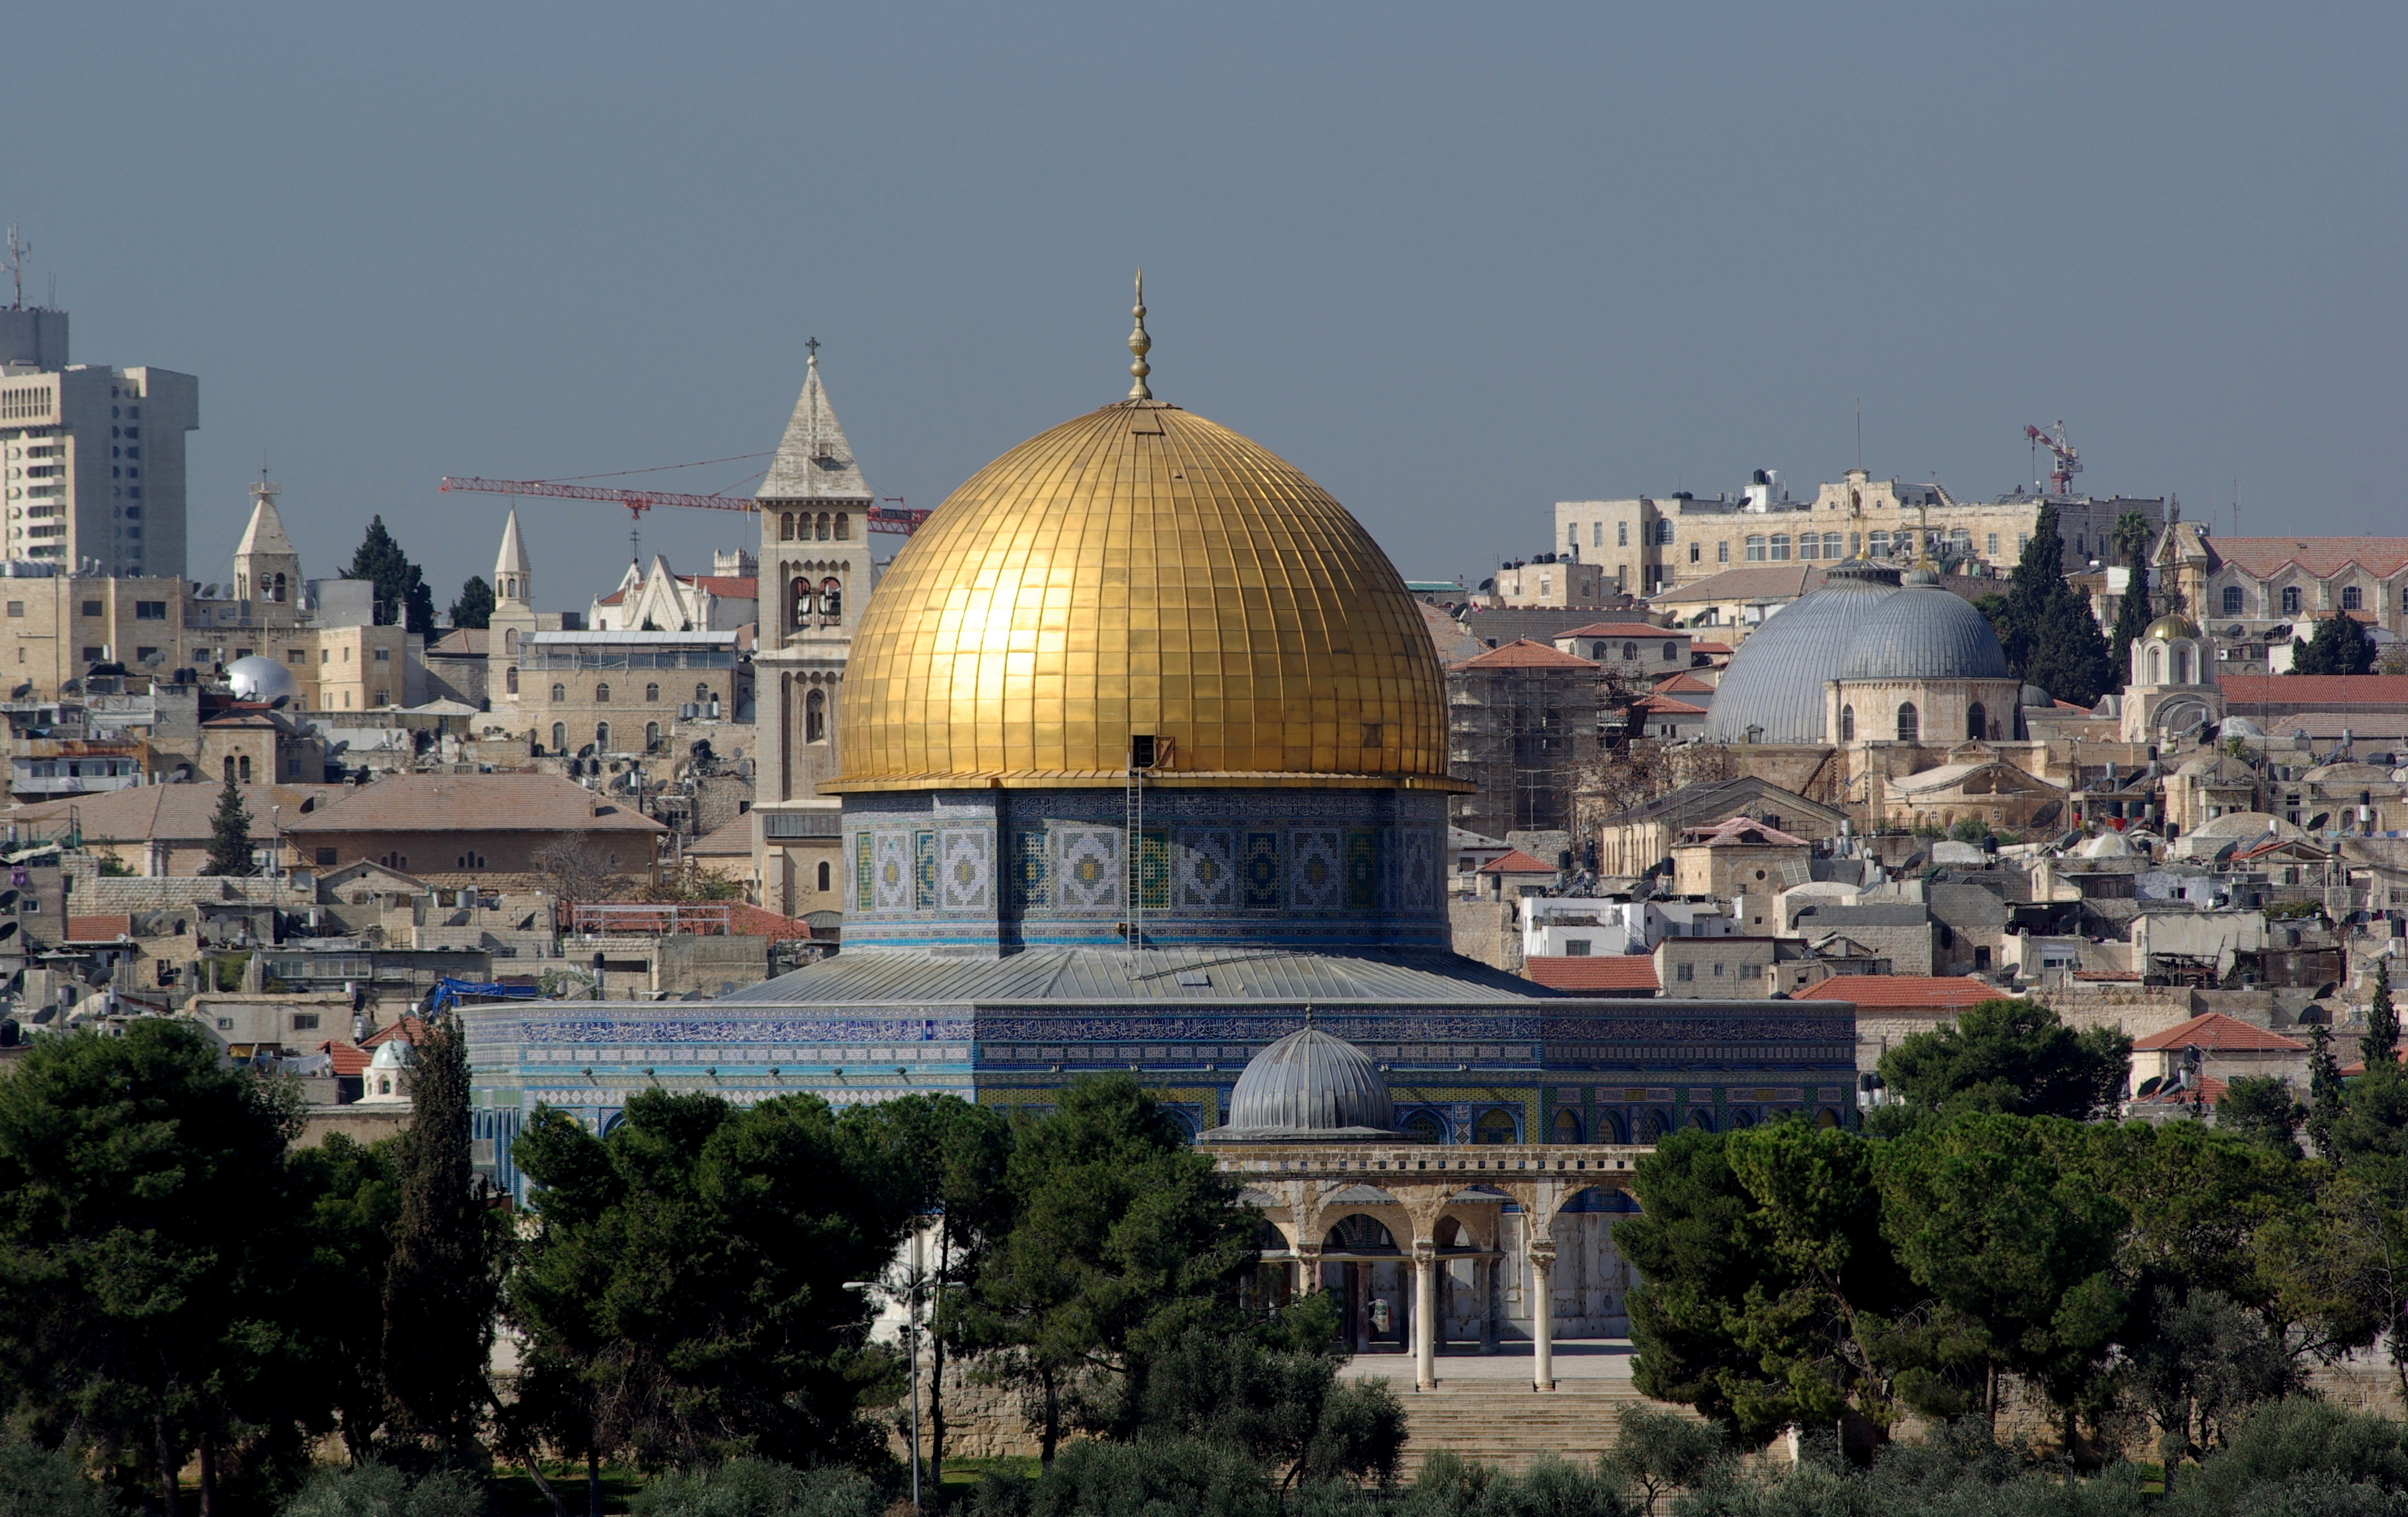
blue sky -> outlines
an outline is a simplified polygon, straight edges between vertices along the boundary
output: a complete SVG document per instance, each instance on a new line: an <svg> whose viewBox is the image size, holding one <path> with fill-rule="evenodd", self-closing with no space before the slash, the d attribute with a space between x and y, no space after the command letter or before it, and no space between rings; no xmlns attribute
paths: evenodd
<svg viewBox="0 0 2408 1517"><path fill-rule="evenodd" d="M201 376L204 427L193 437L193 579L221 579L263 453L312 573L332 571L380 511L447 600L467 574L490 571L502 502L434 493L442 473L556 478L752 453L773 447L816 334L831 392L875 486L928 506L999 450L1124 391L1130 266L1146 265L1156 394L1256 436L1353 507L1409 576L1480 576L1500 555L1541 551L1554 499L1735 488L1758 465L1809 486L1854 462L1858 401L1869 466L1985 495L2030 478L2023 424L2065 419L2098 492L2178 493L2187 513L2246 531L2408 532L2401 483L2408 7L2390 6L1461 6L132 5L41 7L10 18L0 211L35 243L29 295L56 277L81 362L162 365ZM546 503L524 509L543 603L580 607L624 566L626 514L609 506ZM643 542L689 570L738 539L741 518L656 511ZM646 478L706 492L739 484L753 463Z"/></svg>

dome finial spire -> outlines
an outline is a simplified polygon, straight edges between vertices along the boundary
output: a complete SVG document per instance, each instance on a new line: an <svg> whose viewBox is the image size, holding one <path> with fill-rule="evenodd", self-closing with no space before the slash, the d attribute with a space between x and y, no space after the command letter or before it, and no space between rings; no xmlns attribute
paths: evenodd
<svg viewBox="0 0 2408 1517"><path fill-rule="evenodd" d="M1151 347L1151 340L1144 325L1146 310L1142 295L1142 271L1140 265L1136 272L1136 303L1133 309L1134 324L1127 345L1135 358L1129 369L1134 380L1127 396L1130 401L1149 400L1153 398L1145 381L1151 371L1146 356Z"/></svg>

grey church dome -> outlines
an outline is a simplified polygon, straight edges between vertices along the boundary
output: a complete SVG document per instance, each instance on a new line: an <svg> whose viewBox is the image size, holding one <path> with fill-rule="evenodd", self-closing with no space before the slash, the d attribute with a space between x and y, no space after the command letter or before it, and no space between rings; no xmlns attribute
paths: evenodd
<svg viewBox="0 0 2408 1517"><path fill-rule="evenodd" d="M1919 679L2009 679L2008 660L1987 618L1963 598L1943 589L1910 584L1874 607L1851 637L1838 678L1844 680Z"/></svg>
<svg viewBox="0 0 2408 1517"><path fill-rule="evenodd" d="M1205 1135L1213 1141L1392 1137L1395 1114L1388 1087L1371 1059L1356 1046L1310 1026L1279 1039L1252 1059L1235 1082L1226 1126Z"/></svg>
<svg viewBox="0 0 2408 1517"><path fill-rule="evenodd" d="M1874 607L1899 593L1899 572L1892 566L1851 559L1827 569L1824 585L1777 611L1741 645L1718 683L1704 731L1708 741L1742 742L1752 740L1771 743L1822 743L1830 740L1826 732L1825 684L1839 676L1852 639Z"/></svg>

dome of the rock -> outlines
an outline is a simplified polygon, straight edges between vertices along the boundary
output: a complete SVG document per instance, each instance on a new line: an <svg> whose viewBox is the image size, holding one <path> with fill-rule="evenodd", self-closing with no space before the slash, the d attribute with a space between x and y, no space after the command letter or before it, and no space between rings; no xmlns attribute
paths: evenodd
<svg viewBox="0 0 2408 1517"><path fill-rule="evenodd" d="M1150 785L1450 790L1442 676L1418 607L1384 553L1347 510L1296 467L1227 428L1168 404L1138 399L1080 416L1010 450L956 489L898 555L871 599L853 646L838 723L839 793L993 787L1057 789L1124 784L1133 735L1150 735L1164 746Z"/></svg>

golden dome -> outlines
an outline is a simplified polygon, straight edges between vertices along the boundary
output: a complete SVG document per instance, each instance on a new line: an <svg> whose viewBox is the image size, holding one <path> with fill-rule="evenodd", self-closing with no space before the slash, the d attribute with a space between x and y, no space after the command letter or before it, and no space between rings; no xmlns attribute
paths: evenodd
<svg viewBox="0 0 2408 1517"><path fill-rule="evenodd" d="M1348 512L1303 473L1247 438L1174 406L1135 399L1077 418L1010 450L959 487L902 550L870 598L849 656L838 726L842 775L823 789L841 793L989 786L1038 788L1123 785L1133 734L1169 739L1168 755L1148 784L1462 789L1447 777L1443 678L1419 608L1383 552Z"/></svg>
<svg viewBox="0 0 2408 1517"><path fill-rule="evenodd" d="M2143 636L2147 639L2198 639L2203 636L2198 624L2180 612L2172 612L2159 618L2147 627Z"/></svg>

